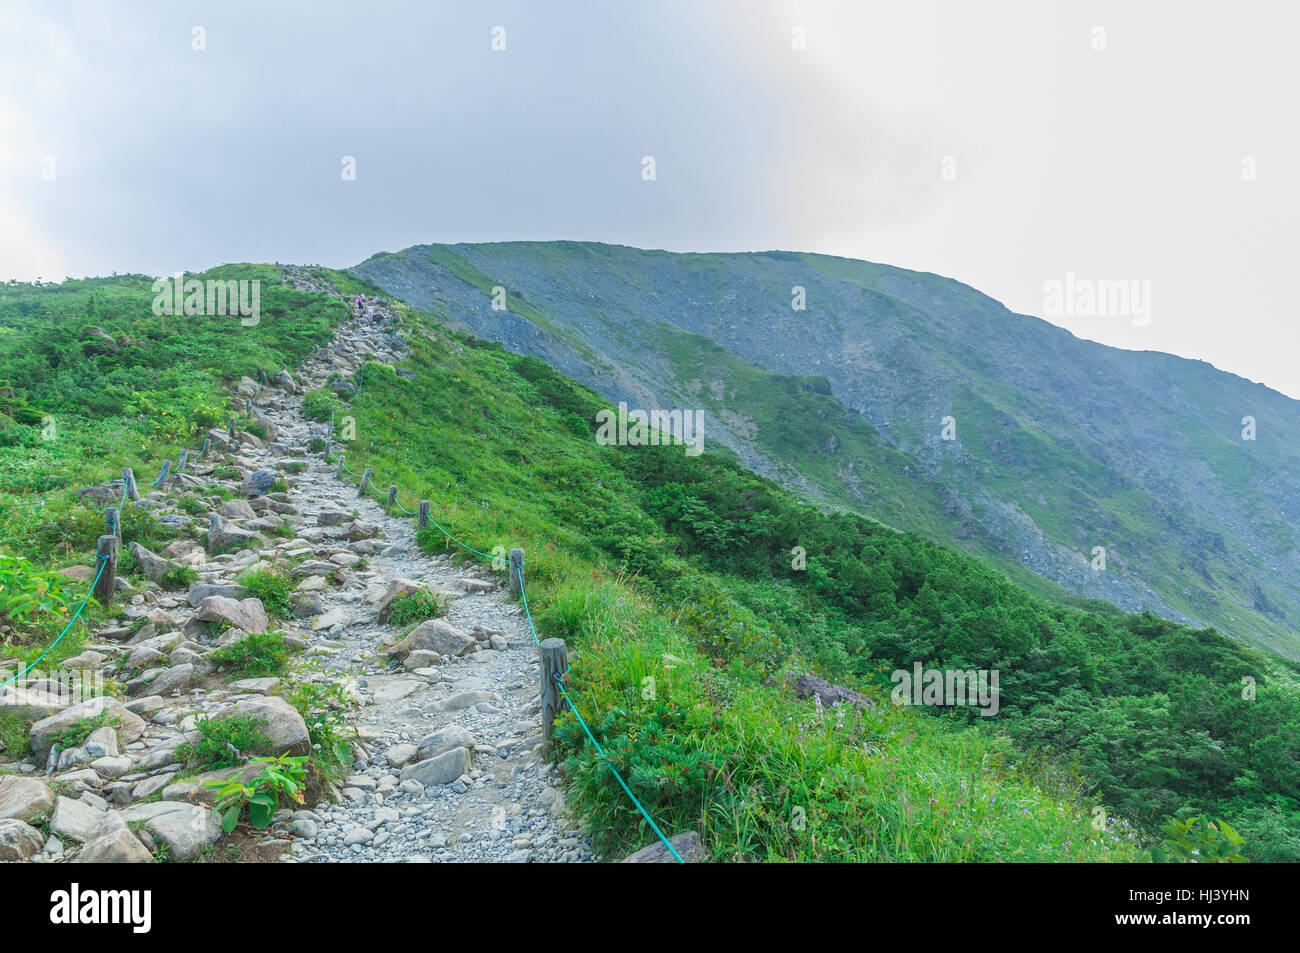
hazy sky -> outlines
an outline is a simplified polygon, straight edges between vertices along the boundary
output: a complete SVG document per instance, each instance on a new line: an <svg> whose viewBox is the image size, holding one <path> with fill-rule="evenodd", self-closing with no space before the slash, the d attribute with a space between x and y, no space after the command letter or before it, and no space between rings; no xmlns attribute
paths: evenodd
<svg viewBox="0 0 1300 953"><path fill-rule="evenodd" d="M234 261L317 262L340 267L415 243L565 238L697 251L787 249L827 252L945 274L1095 341L1197 357L1300 398L1300 335L1294 289L1300 138L1295 117L1300 7L1289 3L1114 2L794 2L469 2L78 2L0 0L0 278L47 279L130 271L158 274ZM1046 314L1045 282L1076 280L1150 282L1149 317ZM356 157L356 180L342 179L343 156ZM655 157L656 180L642 179L642 157ZM492 49L494 27L504 27L505 50Z"/></svg>

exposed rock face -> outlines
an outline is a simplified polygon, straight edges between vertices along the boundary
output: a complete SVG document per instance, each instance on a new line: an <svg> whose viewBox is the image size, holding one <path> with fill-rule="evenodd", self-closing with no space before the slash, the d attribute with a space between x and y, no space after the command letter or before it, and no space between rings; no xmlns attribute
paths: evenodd
<svg viewBox="0 0 1300 953"><path fill-rule="evenodd" d="M231 523L217 513L212 515L206 548L211 555L242 547L265 544L266 540L262 534L246 530Z"/></svg>
<svg viewBox="0 0 1300 953"><path fill-rule="evenodd" d="M833 684L814 676L805 674L795 682L795 691L798 696L804 698L816 696L824 706L829 707L837 703L846 703L858 708L874 707L874 703L861 693Z"/></svg>
<svg viewBox="0 0 1300 953"><path fill-rule="evenodd" d="M707 858L698 833L693 831L676 834L668 840L683 862L692 863L704 862ZM657 841L623 859L622 863L674 863L678 861L661 841Z"/></svg>
<svg viewBox="0 0 1300 953"><path fill-rule="evenodd" d="M287 701L275 696L257 696L238 701L219 710L219 717L240 716L251 716L264 723L257 729L270 740L273 754L305 755L309 753L311 745L307 726L301 715Z"/></svg>
<svg viewBox="0 0 1300 953"><path fill-rule="evenodd" d="M54 802L54 796L49 786L42 780L34 778L18 776L0 777L0 819L8 819L29 822L49 812Z"/></svg>
<svg viewBox="0 0 1300 953"><path fill-rule="evenodd" d="M60 712L33 724L30 733L31 745L37 756L44 757L56 737L79 721L94 718L106 712L109 719L118 719L114 729L118 745L123 747L137 740L145 729L145 722L115 699L104 697L96 697L67 708Z"/></svg>
<svg viewBox="0 0 1300 953"><path fill-rule="evenodd" d="M444 657L449 656L453 657L461 655L477 646L476 640L460 631L442 619L432 619L422 623L395 647L398 655L417 650L433 651Z"/></svg>
<svg viewBox="0 0 1300 953"><path fill-rule="evenodd" d="M265 633L270 622L261 601L252 597L239 600L216 595L206 597L194 615L195 619L206 622L224 622L247 633Z"/></svg>
<svg viewBox="0 0 1300 953"><path fill-rule="evenodd" d="M40 831L21 821L12 819L0 819L0 861L21 861L29 859L42 849L45 841Z"/></svg>
<svg viewBox="0 0 1300 953"><path fill-rule="evenodd" d="M274 471L263 469L259 469L247 475L241 484L240 491L245 497L257 497L271 492L274 488L277 477Z"/></svg>

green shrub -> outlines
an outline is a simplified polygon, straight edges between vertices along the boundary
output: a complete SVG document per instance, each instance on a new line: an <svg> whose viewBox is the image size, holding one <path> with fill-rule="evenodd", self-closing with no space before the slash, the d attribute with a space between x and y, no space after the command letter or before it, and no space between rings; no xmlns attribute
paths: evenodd
<svg viewBox="0 0 1300 953"><path fill-rule="evenodd" d="M308 443L308 448L311 453L322 453L326 448L327 444L325 439L317 436L310 439Z"/></svg>
<svg viewBox="0 0 1300 953"><path fill-rule="evenodd" d="M327 421L338 402L336 395L331 391L325 388L317 388L308 391L304 396L302 404L302 414L310 420L321 422Z"/></svg>
<svg viewBox="0 0 1300 953"><path fill-rule="evenodd" d="M291 656L298 650L285 642L283 632L249 634L243 638L208 653L204 658L229 670L232 678L279 676L287 673Z"/></svg>
<svg viewBox="0 0 1300 953"><path fill-rule="evenodd" d="M236 582L244 591L247 596L258 598L262 602L264 607L272 616L283 619L291 616L293 611L292 595L295 588L294 580L273 568L250 569L236 578Z"/></svg>
<svg viewBox="0 0 1300 953"><path fill-rule="evenodd" d="M15 712L0 708L0 752L3 756L3 760L18 761L30 752L30 723Z"/></svg>
<svg viewBox="0 0 1300 953"><path fill-rule="evenodd" d="M161 587L168 590L183 590L198 579L198 573L193 567L186 565L169 567L163 574L160 580Z"/></svg>
<svg viewBox="0 0 1300 953"><path fill-rule="evenodd" d="M388 621L398 627L445 615L447 611L446 598L440 594L421 588L398 596L390 605Z"/></svg>
<svg viewBox="0 0 1300 953"><path fill-rule="evenodd" d="M207 771L240 764L242 756L265 751L270 743L269 739L258 730L266 722L253 716L229 716L224 718L199 717L194 724L200 736L196 741L182 743L176 750L176 757L188 767L200 771Z"/></svg>
<svg viewBox="0 0 1300 953"><path fill-rule="evenodd" d="M334 773L351 765L351 744L357 733L348 716L356 707L356 701L341 684L330 679L325 681L299 681L292 683L284 697L303 717L308 729L313 751L313 761L324 771Z"/></svg>

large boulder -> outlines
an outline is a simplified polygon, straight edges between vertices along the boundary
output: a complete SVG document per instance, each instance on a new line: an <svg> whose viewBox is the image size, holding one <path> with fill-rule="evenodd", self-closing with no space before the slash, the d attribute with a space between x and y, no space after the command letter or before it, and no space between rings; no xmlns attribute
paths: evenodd
<svg viewBox="0 0 1300 953"><path fill-rule="evenodd" d="M228 550L256 545L261 546L266 544L266 539L262 534L249 531L233 525L218 514L212 514L207 541L208 554L217 554Z"/></svg>
<svg viewBox="0 0 1300 953"><path fill-rule="evenodd" d="M256 513L246 500L234 499L223 503L217 512L223 517L233 519L252 519L256 518Z"/></svg>
<svg viewBox="0 0 1300 953"><path fill-rule="evenodd" d="M376 524L361 520L353 520L344 525L339 532L340 537L345 540L350 541L373 538L379 535L380 527Z"/></svg>
<svg viewBox="0 0 1300 953"><path fill-rule="evenodd" d="M861 710L866 707L873 707L874 703L864 695L853 690L832 684L815 676L805 674L797 680L794 687L796 695L802 698L817 697L823 706L828 707L841 702L850 704Z"/></svg>
<svg viewBox="0 0 1300 953"><path fill-rule="evenodd" d="M124 748L141 737L145 728L145 722L126 708L121 702L109 697L97 697L69 707L34 724L30 731L31 746L38 757L44 758L58 736L81 720L96 718L106 713L109 720L116 719L114 727L119 749ZM95 757L103 756L106 752L99 752Z"/></svg>
<svg viewBox="0 0 1300 953"><path fill-rule="evenodd" d="M132 541L129 547L132 556L143 573L151 580L156 583L161 584L164 576L172 566L169 561L147 549L136 542Z"/></svg>
<svg viewBox="0 0 1300 953"><path fill-rule="evenodd" d="M404 655L417 650L433 651L444 657L453 657L461 655L473 649L477 644L475 639L463 633L442 619L432 619L422 623L413 630L402 640L394 646L395 654Z"/></svg>
<svg viewBox="0 0 1300 953"><path fill-rule="evenodd" d="M263 722L257 730L269 739L273 755L289 754L296 755L306 755L310 753L311 745L308 729L301 715L285 700L276 696L254 696L228 704L219 709L216 717L251 716Z"/></svg>
<svg viewBox="0 0 1300 953"><path fill-rule="evenodd" d="M221 830L217 815L204 807L181 801L160 801L129 806L118 812L127 823L144 822L146 829L167 846L169 860L176 862L189 860L220 838Z"/></svg>
<svg viewBox="0 0 1300 953"><path fill-rule="evenodd" d="M154 858L132 831L126 827L122 826L99 831L89 839L73 862L80 863L112 864L131 863L150 863Z"/></svg>
<svg viewBox="0 0 1300 953"><path fill-rule="evenodd" d="M401 780L415 780L426 786L449 784L470 771L472 767L472 758L470 750L466 747L456 747L430 759L406 766L401 772Z"/></svg>
<svg viewBox="0 0 1300 953"><path fill-rule="evenodd" d="M240 587L233 585L220 585L201 583L191 586L186 598L189 604L196 608L202 605L204 599L213 595L233 598L239 595L241 591Z"/></svg>
<svg viewBox="0 0 1300 953"><path fill-rule="evenodd" d="M693 830L675 835L668 840L683 862L692 863L704 862L707 858L698 833ZM677 859L660 840L623 859L622 863L676 863Z"/></svg>
<svg viewBox="0 0 1300 953"><path fill-rule="evenodd" d="M25 822L13 819L0 819L0 861L24 861L29 859L41 850L46 840L39 831Z"/></svg>
<svg viewBox="0 0 1300 953"><path fill-rule="evenodd" d="M270 382L272 386L292 394L300 391L293 378L286 369L283 368L272 377Z"/></svg>
<svg viewBox="0 0 1300 953"><path fill-rule="evenodd" d="M251 634L267 632L269 621L261 600L251 597L240 600L219 596L210 596L205 598L193 618L205 622L222 622Z"/></svg>
<svg viewBox="0 0 1300 953"><path fill-rule="evenodd" d="M168 696L175 692L187 689L194 683L196 676L195 666L191 662L174 666L164 671L152 680L141 693L143 695Z"/></svg>
<svg viewBox="0 0 1300 953"><path fill-rule="evenodd" d="M106 812L81 801L61 796L56 800L49 822L49 830L63 839L83 843L90 839L103 822Z"/></svg>
<svg viewBox="0 0 1300 953"><path fill-rule="evenodd" d="M18 776L0 777L0 819L10 819L28 822L49 812L54 803L54 796L49 786L41 779Z"/></svg>
<svg viewBox="0 0 1300 953"><path fill-rule="evenodd" d="M476 741L468 730L458 724L450 724L423 738L418 745L413 760L418 762L434 758L457 747L463 747L473 750Z"/></svg>
<svg viewBox="0 0 1300 953"><path fill-rule="evenodd" d="M248 474L241 483L240 490L241 494L250 498L264 495L273 491L278 476L274 471L266 469L258 469Z"/></svg>

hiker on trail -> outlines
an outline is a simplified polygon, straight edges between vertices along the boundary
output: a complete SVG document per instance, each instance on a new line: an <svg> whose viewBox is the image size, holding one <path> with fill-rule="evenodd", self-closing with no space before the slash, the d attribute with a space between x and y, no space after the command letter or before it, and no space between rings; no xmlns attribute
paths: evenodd
<svg viewBox="0 0 1300 953"><path fill-rule="evenodd" d="M358 295L356 299L356 307L359 315L363 310L363 299L361 295Z"/></svg>

